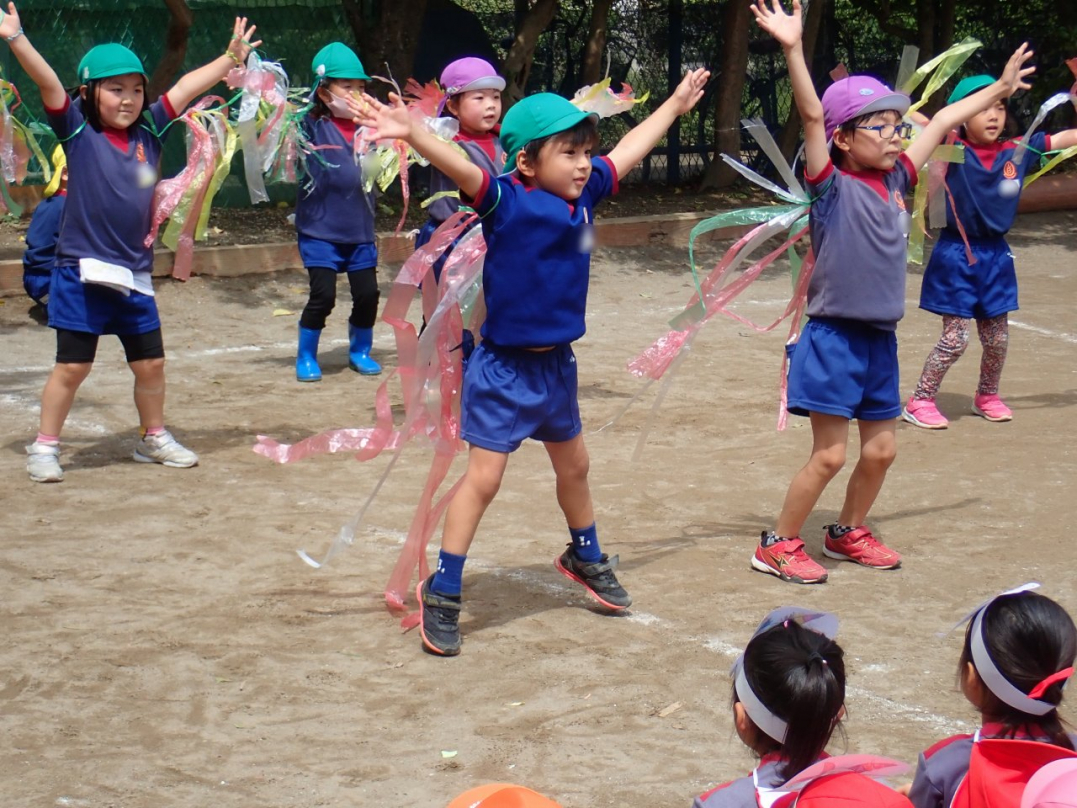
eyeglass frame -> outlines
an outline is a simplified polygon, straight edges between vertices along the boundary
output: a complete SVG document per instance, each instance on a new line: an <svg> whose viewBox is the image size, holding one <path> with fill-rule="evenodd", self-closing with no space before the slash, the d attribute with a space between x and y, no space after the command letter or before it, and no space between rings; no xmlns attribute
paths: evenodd
<svg viewBox="0 0 1077 808"><path fill-rule="evenodd" d="M855 127L856 129L873 131L877 132L881 140L891 140L896 133L903 139L907 139L913 133L913 125L907 122L902 122L898 124L881 124L869 126L863 125L859 125ZM887 136L882 133L889 128L894 130Z"/></svg>

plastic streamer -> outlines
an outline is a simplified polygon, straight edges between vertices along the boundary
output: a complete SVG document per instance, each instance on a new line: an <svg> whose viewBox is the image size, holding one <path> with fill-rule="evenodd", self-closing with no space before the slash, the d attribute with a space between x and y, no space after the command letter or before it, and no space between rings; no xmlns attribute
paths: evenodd
<svg viewBox="0 0 1077 808"><path fill-rule="evenodd" d="M1043 121L1049 113L1059 106L1070 101L1072 97L1069 92L1062 92L1052 96L1042 104L1015 150L1012 160L1015 165L1020 166L1023 161L1028 150L1027 144L1030 137Z"/></svg>
<svg viewBox="0 0 1077 808"><path fill-rule="evenodd" d="M407 602L416 570L421 578L429 575L425 548L459 485L460 479L438 496L456 455L466 447L459 435L459 400L462 383L462 358L460 349L464 327L476 333L481 322L480 289L485 246L480 228L474 228L475 214L461 211L451 217L436 230L430 241L411 256L398 273L383 312L383 320L394 329L398 363L375 394L375 425L371 427L329 431L292 445L281 444L265 436L259 436L254 452L284 464L323 452L354 451L358 461L370 460L389 449L394 455L359 511L342 527L319 562L302 550L297 551L304 561L318 569L353 543L367 511L409 442L419 439L434 450L431 464L408 535L385 591L388 608L403 615L402 628L412 628L418 616L407 614ZM404 422L394 427L388 384L398 378L404 403ZM420 337L406 316L419 288L427 327ZM431 266L451 247L438 287L431 283Z"/></svg>
<svg viewBox="0 0 1077 808"><path fill-rule="evenodd" d="M0 213L8 212L16 216L22 215L23 207L14 201L10 193L10 185L20 183L26 178L30 154L37 156L45 174L46 182L51 176L51 167L38 146L31 129L16 119L12 112L21 105L21 98L15 85L5 80L0 75Z"/></svg>
<svg viewBox="0 0 1077 808"><path fill-rule="evenodd" d="M264 104L269 109L281 108L286 103L288 91L288 78L280 64L262 61L257 53L252 51L248 58L247 67L238 67L230 71L226 80L229 88L242 90L235 128L244 153L244 173L252 204L269 201L263 177L265 160L258 142L258 118Z"/></svg>
<svg viewBox="0 0 1077 808"><path fill-rule="evenodd" d="M782 188L731 157L722 155L724 161L744 176L790 204L725 212L698 223L692 230L689 240L690 267L696 291L681 313L670 321L671 330L629 363L628 368L634 375L655 381L664 379L637 443L634 460L640 456L654 418L672 382L673 372L690 349L695 338L705 323L717 313L723 313L759 332L771 331L792 316L788 339L790 343L796 340L806 304L807 288L814 265L814 256L810 249L802 262L793 246L808 233L806 218L811 201L764 124L757 120L746 120L742 124L772 161L788 187ZM793 293L782 314L770 324L759 325L729 309L730 305L760 274L784 254L790 258ZM700 279L695 258L695 242L703 235L717 229L755 225L731 246L705 278ZM730 280L734 272L751 257L756 250L773 237L785 235L783 243L748 266L738 277ZM784 429L786 422L786 370L788 359L786 354L782 362L779 390L780 406L777 428Z"/></svg>
<svg viewBox="0 0 1077 808"><path fill-rule="evenodd" d="M970 36L961 42L954 45L930 60L912 73L903 83L899 82L899 91L910 95L926 78L928 80L919 100L910 107L907 114L914 112L927 103L933 94L946 83L978 48L982 47L982 43ZM906 58L909 54L907 49L902 58L902 65L906 65ZM918 53L911 56L913 65Z"/></svg>
<svg viewBox="0 0 1077 808"><path fill-rule="evenodd" d="M622 83L622 92L616 93L610 88L611 80L608 76L604 79L594 84L583 87L576 91L571 102L583 111L595 113L604 118L630 111L635 105L645 102L649 97L649 92L644 93L642 97L636 98L633 88L628 83Z"/></svg>

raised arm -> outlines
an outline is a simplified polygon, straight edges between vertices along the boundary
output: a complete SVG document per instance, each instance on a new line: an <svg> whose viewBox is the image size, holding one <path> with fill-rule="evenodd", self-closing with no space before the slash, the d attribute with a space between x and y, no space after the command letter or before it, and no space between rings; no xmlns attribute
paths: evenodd
<svg viewBox="0 0 1077 808"><path fill-rule="evenodd" d="M1077 129L1069 129L1050 135L1050 145L1052 150L1064 150L1072 147L1077 146Z"/></svg>
<svg viewBox="0 0 1077 808"><path fill-rule="evenodd" d="M14 2L9 2L6 11L0 10L0 38L7 41L13 55L39 89L44 105L48 109L57 110L63 108L68 101L63 85L56 73L30 42L23 30Z"/></svg>
<svg viewBox="0 0 1077 808"><path fill-rule="evenodd" d="M1035 71L1035 67L1025 67L1025 62L1034 55L1025 42L1010 58L999 80L979 91L941 109L930 121L912 142L905 153L917 171L927 162L934 150L945 138L949 132L998 101L1009 97L1020 89L1027 89L1031 86L1023 79Z"/></svg>
<svg viewBox="0 0 1077 808"><path fill-rule="evenodd" d="M261 41L251 41L257 26L247 27L247 17L236 17L230 41L223 54L211 62L185 74L177 82L166 94L169 103L177 114L182 114L193 100L207 91L227 76L232 68L244 65L252 49L260 45Z"/></svg>
<svg viewBox="0 0 1077 808"><path fill-rule="evenodd" d="M623 177L630 171L652 150L676 119L693 108L701 98L710 74L706 69L697 69L686 74L675 91L658 109L621 139L607 157L613 164L619 177Z"/></svg>
<svg viewBox="0 0 1077 808"><path fill-rule="evenodd" d="M462 195L473 198L479 193L483 182L483 171L461 154L450 144L438 138L415 124L403 100L394 93L389 93L389 104L384 104L364 92L361 103L349 97L348 102L355 114L355 122L370 129L373 139L399 139L405 142L453 181L459 188Z"/></svg>
<svg viewBox="0 0 1077 808"><path fill-rule="evenodd" d="M826 131L823 106L813 84L802 48L803 25L800 0L793 0L792 14L786 14L779 0L772 0L770 10L766 5L766 0L757 0L750 8L760 27L781 44L785 55L796 105L804 126L806 171L809 176L818 176L826 167L830 158L826 142L834 134Z"/></svg>

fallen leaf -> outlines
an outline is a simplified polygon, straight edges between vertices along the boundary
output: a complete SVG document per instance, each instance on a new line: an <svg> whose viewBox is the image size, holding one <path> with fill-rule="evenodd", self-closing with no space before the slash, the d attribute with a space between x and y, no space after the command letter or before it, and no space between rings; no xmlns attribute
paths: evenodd
<svg viewBox="0 0 1077 808"><path fill-rule="evenodd" d="M521 701L517 701L519 702L510 702L508 706L514 707L518 707L523 705L525 703Z"/></svg>
<svg viewBox="0 0 1077 808"><path fill-rule="evenodd" d="M661 710L656 715L660 718L665 718L682 708L682 702L674 702Z"/></svg>
<svg viewBox="0 0 1077 808"><path fill-rule="evenodd" d="M444 759L450 759L455 758L458 754L458 750L441 750L441 757Z"/></svg>
<svg viewBox="0 0 1077 808"><path fill-rule="evenodd" d="M290 310L281 308L273 309L273 315L271 315L275 317L282 316L287 316L294 315L294 312Z"/></svg>

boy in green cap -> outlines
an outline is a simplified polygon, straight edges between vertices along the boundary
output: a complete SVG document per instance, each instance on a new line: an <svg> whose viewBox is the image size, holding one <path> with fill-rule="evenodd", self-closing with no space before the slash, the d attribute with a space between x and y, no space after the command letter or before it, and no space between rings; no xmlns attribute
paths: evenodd
<svg viewBox="0 0 1077 808"><path fill-rule="evenodd" d="M100 334L118 335L134 378L134 398L141 428L133 459L182 469L198 464L198 455L181 445L164 426L165 385L163 340L151 276L154 251L144 243L149 230L164 130L192 101L222 79L260 43L250 41L255 29L237 17L225 52L215 60L185 75L161 98L149 104L146 73L139 58L123 45L110 44L93 47L79 63L77 97L69 99L57 74L28 41L13 2L5 13L0 12L0 36L40 91L50 124L64 148L70 172L67 198L50 285L48 319L57 336L56 362L42 393L39 434L28 448L27 473L34 482L62 482L59 436L78 389L92 369Z"/></svg>
<svg viewBox="0 0 1077 808"><path fill-rule="evenodd" d="M567 520L571 542L554 563L559 572L583 586L598 603L613 612L627 608L632 600L615 576L616 561L600 551L588 478L588 454L582 438L578 404L576 362L570 344L584 335L594 205L617 190L619 178L632 169L656 144L678 117L692 109L701 97L710 73L701 69L688 73L672 96L603 157L591 157L598 143L597 118L555 94L541 93L520 101L506 114L500 134L509 173L496 178L414 123L401 99L391 94L387 106L366 95L361 109L357 104L358 122L374 130L371 136L404 140L459 186L462 201L479 213L487 246L483 275L483 291L487 314L481 333L483 340L467 362L461 401L461 436L470 444L467 472L447 512L436 574L419 583L420 629L424 647L431 653L448 656L459 654L462 568L479 523L498 490L510 455L529 437L543 442L555 471L557 500Z"/></svg>

